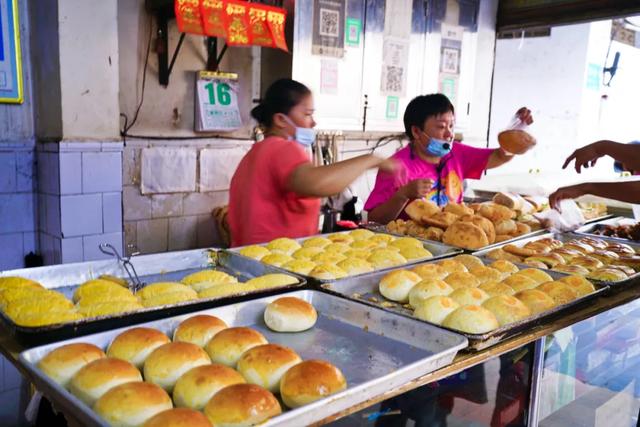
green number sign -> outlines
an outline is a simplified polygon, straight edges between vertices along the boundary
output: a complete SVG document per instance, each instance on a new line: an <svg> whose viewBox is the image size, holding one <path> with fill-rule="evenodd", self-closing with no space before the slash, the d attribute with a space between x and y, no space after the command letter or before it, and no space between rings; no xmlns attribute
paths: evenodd
<svg viewBox="0 0 640 427"><path fill-rule="evenodd" d="M209 104L214 105L216 104L216 96L220 105L226 106L231 103L231 95L229 92L230 88L227 83L218 83L216 86L216 82L212 81L204 86L208 93Z"/></svg>

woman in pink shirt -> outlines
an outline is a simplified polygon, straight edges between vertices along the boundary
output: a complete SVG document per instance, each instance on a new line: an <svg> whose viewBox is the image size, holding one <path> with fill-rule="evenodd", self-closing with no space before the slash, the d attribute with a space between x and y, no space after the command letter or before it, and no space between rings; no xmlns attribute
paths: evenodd
<svg viewBox="0 0 640 427"><path fill-rule="evenodd" d="M405 207L411 200L425 198L443 206L449 202L461 203L463 194L463 180L468 179L479 179L485 170L497 167L511 160L513 155L500 148L494 149L476 148L453 141L454 107L446 96L441 94L416 96L408 105L404 115L405 132L411 143L391 157L401 164L400 170L395 173L378 172L375 186L364 207L368 212L368 219L375 222L386 223L395 219L402 215ZM533 122L530 110L523 107L517 113L521 120L528 124Z"/></svg>

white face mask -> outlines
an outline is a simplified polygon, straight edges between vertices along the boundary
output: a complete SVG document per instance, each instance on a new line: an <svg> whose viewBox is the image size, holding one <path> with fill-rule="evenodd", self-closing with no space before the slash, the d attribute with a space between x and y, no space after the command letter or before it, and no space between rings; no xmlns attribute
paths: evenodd
<svg viewBox="0 0 640 427"><path fill-rule="evenodd" d="M316 139L316 133L315 129L311 128L305 128L296 126L293 122L287 115L282 115L288 123L295 128L295 134L294 138L296 142L297 142L305 147L310 147L315 143Z"/></svg>

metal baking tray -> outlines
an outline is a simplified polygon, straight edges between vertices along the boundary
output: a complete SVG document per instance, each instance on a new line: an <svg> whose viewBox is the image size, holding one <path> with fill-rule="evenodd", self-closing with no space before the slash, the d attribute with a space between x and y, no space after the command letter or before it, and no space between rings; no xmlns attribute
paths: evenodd
<svg viewBox="0 0 640 427"><path fill-rule="evenodd" d="M282 287L253 292L245 292L218 298L209 298L156 307L146 308L135 312L81 319L76 321L38 327L28 327L17 325L1 311L0 322L22 345L32 346L115 328L134 323L142 322L248 299L256 295L267 295L304 286L307 282L299 276L288 272L284 272L296 278L299 283ZM284 273L282 271L266 265L247 262L243 257L232 256L215 250L201 249L134 257L131 260L142 282L148 284L160 281L178 281L188 274L207 268L215 268L237 277L241 283L257 276L273 273ZM0 276L19 276L38 281L46 288L58 291L71 299L75 290L81 283L105 274L121 277L127 277L122 265L115 260L67 264L1 272Z"/></svg>
<svg viewBox="0 0 640 427"><path fill-rule="evenodd" d="M601 235L594 232L601 230L607 226L616 226L622 224L633 224L638 223L633 218L623 217L614 217L612 218L595 222L589 223L579 228L575 232L576 234L585 235L591 237L603 238L629 244L640 244L640 242L624 238Z"/></svg>
<svg viewBox="0 0 640 427"><path fill-rule="evenodd" d="M541 239L550 237L563 242L567 242L571 240L584 238L585 234L567 233L547 233L541 235L521 240L517 242L517 246L522 247L527 243ZM636 280L640 276L640 272L638 272L624 280L618 281L608 281L590 280L596 283L603 283L613 287L611 288L629 285ZM638 253L640 253L640 244L634 244L627 240L609 238L605 236L599 236L595 235L590 237L594 237L606 241L617 241L624 240L624 243L630 246ZM495 247L475 252L472 254L484 259L488 259L487 254L491 250L505 246L508 242ZM518 264L522 266L527 266L524 264ZM546 270L550 272L554 270Z"/></svg>
<svg viewBox="0 0 640 427"><path fill-rule="evenodd" d="M387 271L406 266L408 266L432 260L436 260L460 254L464 250L439 242L416 239L422 242L424 248L433 254L433 257L410 260L405 264L374 270L377 271ZM294 274L304 278L308 283L328 283L335 280L327 280L319 279L306 275L291 272L281 267L276 267L285 273ZM246 246L232 248L227 250L223 250L223 252L233 253L241 257L250 262L263 264L259 261L251 258L245 257L238 253L242 249ZM303 238L295 239L299 244L306 240L313 237L325 237L331 234L336 234L349 233L348 232L342 232L316 235ZM400 235L383 231L370 230L378 233L387 234L399 237L405 237ZM352 278L364 276L369 273L348 276Z"/></svg>
<svg viewBox="0 0 640 427"><path fill-rule="evenodd" d="M545 233L545 230L537 230L526 234L504 241L491 244L478 249L478 250L493 249L493 248L525 238L538 235ZM381 224L372 222L365 224L361 224L361 227L368 229L375 232L382 233L390 234L396 236L404 236L400 234L388 231L386 225ZM415 238L426 244L432 244L436 243L443 244L443 243L414 236L407 236ZM459 249L461 251L470 252L472 251L467 249L446 245L453 248Z"/></svg>
<svg viewBox="0 0 640 427"><path fill-rule="evenodd" d="M353 300L394 313L399 314L413 318L421 322L463 335L469 340L468 351L477 351L487 348L534 326L548 321L567 312L571 308L593 299L601 295L609 289L607 285L594 283L595 292L575 300L567 304L555 307L550 310L514 323L500 327L492 331L482 334L467 333L437 325L413 317L413 311L402 304L390 301L381 295L378 290L379 282L386 273L380 271L355 280L348 278L331 283L322 285L323 290L334 293ZM556 279L568 276L560 272L549 271L549 275Z"/></svg>
<svg viewBox="0 0 640 427"><path fill-rule="evenodd" d="M222 319L230 326L248 326L260 331L270 342L282 344L292 348L304 359L325 359L341 369L347 380L348 388L340 393L293 410L287 411L261 425L266 426L296 426L308 425L360 403L451 363L458 351L467 346L467 339L459 334L446 331L412 319L368 307L361 304L318 291L306 290L284 294L301 298L313 304L318 312L318 320L313 329L299 333L277 333L270 330L263 323L263 313L266 305L279 296L272 296L151 322L139 325L158 329L170 336L179 323L194 314L212 314ZM83 426L107 426L105 422L88 407L36 368L39 360L52 350L62 345L75 342L88 342L105 349L112 339L128 328L114 330L39 347L20 353L19 360L38 389L60 409L75 416Z"/></svg>

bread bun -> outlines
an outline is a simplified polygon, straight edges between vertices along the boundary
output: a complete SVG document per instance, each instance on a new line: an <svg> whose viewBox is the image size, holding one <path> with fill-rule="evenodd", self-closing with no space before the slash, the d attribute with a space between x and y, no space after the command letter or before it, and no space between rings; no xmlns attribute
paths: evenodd
<svg viewBox="0 0 640 427"><path fill-rule="evenodd" d="M409 293L413 287L423 279L414 272L406 270L396 270L385 275L381 280L379 284L379 291L384 297L390 300L404 303L408 301L409 297Z"/></svg>
<svg viewBox="0 0 640 427"><path fill-rule="evenodd" d="M261 261L262 263L279 267L293 260L291 256L287 254L279 252L274 252L262 258Z"/></svg>
<svg viewBox="0 0 640 427"><path fill-rule="evenodd" d="M122 427L137 427L141 426L149 419L162 412L172 408L171 398L163 389L154 384L140 381L122 384L113 388L107 392L95 403L94 410L99 416L105 420L108 425Z"/></svg>
<svg viewBox="0 0 640 427"><path fill-rule="evenodd" d="M173 341L187 342L195 344L203 348L211 338L220 331L228 327L224 321L214 316L208 315L195 315L181 322L174 332Z"/></svg>
<svg viewBox="0 0 640 427"><path fill-rule="evenodd" d="M439 325L443 322L446 317L455 310L460 307L460 304L451 298L443 295L434 295L423 300L415 307L414 316L422 320Z"/></svg>
<svg viewBox="0 0 640 427"><path fill-rule="evenodd" d="M438 262L437 265L441 266L444 270L448 272L448 274L457 273L468 272L468 269L460 262L453 259L445 259Z"/></svg>
<svg viewBox="0 0 640 427"><path fill-rule="evenodd" d="M214 363L200 366L191 369L182 375L177 381L173 390L173 399L176 406L189 408L201 411L205 406L212 396L225 387L232 385L246 383L242 375L233 369L223 365Z"/></svg>
<svg viewBox="0 0 640 427"><path fill-rule="evenodd" d="M539 260L535 259L535 257L529 257L524 260L523 263L530 267L537 269L547 269L548 267L545 263Z"/></svg>
<svg viewBox="0 0 640 427"><path fill-rule="evenodd" d="M608 269L613 269L621 271L629 277L635 274L635 270L632 268L628 266L616 264L611 264L606 267Z"/></svg>
<svg viewBox="0 0 640 427"><path fill-rule="evenodd" d="M490 298L488 294L481 290L477 288L471 287L462 287L457 289L456 289L448 295L451 299L455 300L458 304L462 306L467 305L481 305L486 300Z"/></svg>
<svg viewBox="0 0 640 427"><path fill-rule="evenodd" d="M319 280L334 280L342 278L347 277L347 273L336 265L329 263L322 263L317 265L309 274L309 276Z"/></svg>
<svg viewBox="0 0 640 427"><path fill-rule="evenodd" d="M278 392L280 384L280 380L287 370L301 362L302 360L292 349L276 344L266 344L260 346L254 347L243 354L239 360L237 366L238 372L250 383L258 385L274 393Z"/></svg>
<svg viewBox="0 0 640 427"><path fill-rule="evenodd" d="M522 204L523 199L520 198L513 194L500 192L495 194L492 200L495 203L506 207L513 210L521 210Z"/></svg>
<svg viewBox="0 0 640 427"><path fill-rule="evenodd" d="M414 285L409 293L409 303L414 309L423 303L423 301L433 296L444 296L453 292L453 288L441 279L425 279Z"/></svg>
<svg viewBox="0 0 640 427"><path fill-rule="evenodd" d="M448 227L444 233L442 239L443 243L466 249L478 249L489 245L489 241L485 232L479 227L472 223L462 222L458 222Z"/></svg>
<svg viewBox="0 0 640 427"><path fill-rule="evenodd" d="M354 238L348 233L334 233L329 235L326 237L334 243L344 243L348 245L349 245L354 242Z"/></svg>
<svg viewBox="0 0 640 427"><path fill-rule="evenodd" d="M608 282L613 282L625 280L629 277L625 273L618 269L608 268L601 268L589 273L586 277L590 279Z"/></svg>
<svg viewBox="0 0 640 427"><path fill-rule="evenodd" d="M505 260L497 260L488 265L490 266L489 267L493 268L503 273L508 274L512 274L516 273L520 270L519 269L516 265L509 261Z"/></svg>
<svg viewBox="0 0 640 427"><path fill-rule="evenodd" d="M347 381L341 371L336 367L330 363L322 360L308 360L298 364L286 372L281 381L280 386L280 394L282 399L286 406L293 409L323 398L346 389L347 385Z"/></svg>
<svg viewBox="0 0 640 427"><path fill-rule="evenodd" d="M235 368L237 362L244 352L256 346L268 343L265 337L256 330L244 327L233 327L222 330L211 339L205 347L205 349L213 362L220 363L230 367Z"/></svg>
<svg viewBox="0 0 640 427"><path fill-rule="evenodd" d="M163 345L152 352L144 363L144 377L146 381L156 384L171 393L177 380L186 372L195 367L205 365L211 363L211 360L205 351L195 344L184 342L174 342Z"/></svg>
<svg viewBox="0 0 640 427"><path fill-rule="evenodd" d="M501 326L516 322L527 317L531 316L531 312L528 307L515 297L507 295L498 295L488 299L481 305L485 308L491 311L496 317Z"/></svg>
<svg viewBox="0 0 640 427"><path fill-rule="evenodd" d="M508 252L501 248L490 250L486 255L487 258L495 260L505 260L514 263L518 263L522 262L522 257Z"/></svg>
<svg viewBox="0 0 640 427"><path fill-rule="evenodd" d="M570 260L574 258L582 255L582 253L576 250L564 247L560 247L562 248L555 249L551 252L560 256L564 259L566 264L567 263L571 261Z"/></svg>
<svg viewBox="0 0 640 427"><path fill-rule="evenodd" d="M323 252L323 249L319 247L304 247L292 253L292 257L296 260L310 260L316 256Z"/></svg>
<svg viewBox="0 0 640 427"><path fill-rule="evenodd" d="M536 269L524 269L520 271L515 275L528 277L535 281L539 284L544 283L548 281L553 281L553 278L548 274L543 271Z"/></svg>
<svg viewBox="0 0 640 427"><path fill-rule="evenodd" d="M508 277L501 282L502 283L512 288L517 292L527 289L531 289L535 288L540 284L536 280L524 275L515 274Z"/></svg>
<svg viewBox="0 0 640 427"><path fill-rule="evenodd" d="M103 395L112 388L118 385L134 381L142 381L142 377L138 369L130 363L119 359L106 357L94 360L83 367L73 376L69 384L69 391L90 407Z"/></svg>
<svg viewBox="0 0 640 427"><path fill-rule="evenodd" d="M498 270L490 267L482 266L483 267L478 267L470 270L469 273L476 277L480 283L491 282L497 282L501 280L509 274L505 274Z"/></svg>
<svg viewBox="0 0 640 427"><path fill-rule="evenodd" d="M144 423L143 427L211 427L211 424L203 413L187 408L176 408L161 412L154 416Z"/></svg>
<svg viewBox="0 0 640 427"><path fill-rule="evenodd" d="M41 370L55 382L63 387L67 387L71 379L79 370L92 361L106 357L105 353L95 345L86 343L74 343L61 346L50 352L38 362L38 368Z"/></svg>
<svg viewBox="0 0 640 427"><path fill-rule="evenodd" d="M440 228L432 226L431 226L426 229L426 230L423 237L424 238L428 240L438 241L438 242L442 241L442 237L444 233L444 230Z"/></svg>
<svg viewBox="0 0 640 427"><path fill-rule="evenodd" d="M640 270L640 256L638 255L628 255L624 254L626 255L621 255L617 261L616 259L616 263L624 265L631 267L635 270Z"/></svg>
<svg viewBox="0 0 640 427"><path fill-rule="evenodd" d="M517 225L515 221L511 219L507 219L505 220L501 220L494 223L496 235L511 235L517 232Z"/></svg>
<svg viewBox="0 0 640 427"><path fill-rule="evenodd" d="M506 284L497 282L486 282L477 287L485 292L490 296L503 295L501 294L508 295L513 295L515 292L515 290Z"/></svg>
<svg viewBox="0 0 640 427"><path fill-rule="evenodd" d="M569 261L569 265L574 265L581 266L591 271L604 267L604 263L596 258L589 256L584 255L582 256L576 257ZM623 262L621 257L620 262Z"/></svg>
<svg viewBox="0 0 640 427"><path fill-rule="evenodd" d="M536 289L544 292L548 295L555 301L556 305L563 305L568 303L578 298L578 292L565 283L557 281L551 281L540 285Z"/></svg>
<svg viewBox="0 0 640 427"><path fill-rule="evenodd" d="M502 220L512 219L516 217L515 211L508 208L504 206L489 202L490 203L483 203L478 212L482 216L488 219L492 222L495 223Z"/></svg>
<svg viewBox="0 0 640 427"><path fill-rule="evenodd" d="M290 255L297 250L301 248L301 245L296 241L289 238L278 238L273 240L266 245L266 248L273 253L282 253L288 255Z"/></svg>
<svg viewBox="0 0 640 427"><path fill-rule="evenodd" d="M148 285L143 288L137 292L137 296L144 300L153 298L159 296L163 294L167 294L179 292L186 292L193 291L190 287L181 283L175 282L157 282Z"/></svg>
<svg viewBox="0 0 640 427"><path fill-rule="evenodd" d="M479 258L475 256L467 254L462 255L454 256L453 260L457 261L461 263L465 266L467 270L471 270L478 267L483 267L484 265L483 261Z"/></svg>
<svg viewBox="0 0 640 427"><path fill-rule="evenodd" d="M212 285L226 283L236 283L238 282L237 278L225 272L211 269L205 269L188 275L181 280L183 284L191 286L199 283L206 282L210 283Z"/></svg>
<svg viewBox="0 0 640 427"><path fill-rule="evenodd" d="M555 301L545 293L537 289L526 289L515 294L514 296L527 306L533 315L535 315L549 310L556 305Z"/></svg>
<svg viewBox="0 0 640 427"><path fill-rule="evenodd" d="M529 224L521 222L516 222L516 231L512 234L515 236L520 236L531 233L532 232L532 228Z"/></svg>
<svg viewBox="0 0 640 427"><path fill-rule="evenodd" d="M587 255L594 252L595 250L593 247L585 243L580 242L576 241L572 241L563 245L564 249L571 249L579 252L583 254L583 255Z"/></svg>
<svg viewBox="0 0 640 427"><path fill-rule="evenodd" d="M315 324L317 320L317 312L311 304L299 298L293 297L281 297L268 304L264 312L264 320L266 325L272 330L279 332L300 332L312 328Z"/></svg>
<svg viewBox="0 0 640 427"><path fill-rule="evenodd" d="M593 284L588 280L581 276L574 275L570 276L564 277L558 280L559 281L566 284L577 292L579 296L584 296L595 292L595 288Z"/></svg>
<svg viewBox="0 0 640 427"><path fill-rule="evenodd" d="M564 265L566 262L563 257L556 253L548 252L550 253L535 256L526 258L525 261L528 265L532 265L531 261L536 261L542 264L542 268L549 268L553 268L559 265Z"/></svg>
<svg viewBox="0 0 640 427"><path fill-rule="evenodd" d="M127 288L121 286L109 280L95 279L82 283L75 291L73 297L73 302L77 302L84 297L96 294L100 294L105 296L105 299L116 299L116 297L120 295L125 297L131 294L131 291Z"/></svg>
<svg viewBox="0 0 640 427"><path fill-rule="evenodd" d="M599 260L605 264L615 263L620 257L617 253L606 250L598 249L593 252L590 256Z"/></svg>
<svg viewBox="0 0 640 427"><path fill-rule="evenodd" d="M302 248L317 248L321 249L333 243L332 242L332 241L324 237L316 236L317 237L312 237L307 239L302 242Z"/></svg>
<svg viewBox="0 0 640 427"><path fill-rule="evenodd" d="M378 249L374 250L367 260L375 269L379 269L392 267L405 264L407 263L407 259L398 253L388 249Z"/></svg>
<svg viewBox="0 0 640 427"><path fill-rule="evenodd" d="M491 221L484 217L479 215L464 215L457 220L460 222L470 222L479 227L484 231L488 239L490 245L496 241L496 230L494 225Z"/></svg>
<svg viewBox="0 0 640 427"><path fill-rule="evenodd" d="M317 264L336 264L341 261L345 260L347 258L344 254L335 252L324 252L324 251L310 259Z"/></svg>
<svg viewBox="0 0 640 427"><path fill-rule="evenodd" d="M367 273L373 271L373 268L370 263L369 263L363 259L357 258L348 258L340 262L336 265L344 271L349 275L354 275Z"/></svg>
<svg viewBox="0 0 640 427"><path fill-rule="evenodd" d="M466 272L457 272L449 275L443 280L451 286L454 290L461 287L476 287L480 285L480 281L474 276L470 273Z"/></svg>
<svg viewBox="0 0 640 427"><path fill-rule="evenodd" d="M475 211L471 208L470 208L463 204L453 203L454 202L450 202L444 207L443 212L448 212L454 214L458 216L469 215L473 215Z"/></svg>
<svg viewBox="0 0 640 427"><path fill-rule="evenodd" d="M494 314L481 306L471 305L466 305L458 308L448 315L442 323L443 326L456 330L468 333L477 334L482 334L498 328L499 324Z"/></svg>
<svg viewBox="0 0 640 427"><path fill-rule="evenodd" d="M409 248L425 249L423 243L416 239L412 237L401 237L389 243L389 247L390 246L396 247L400 249Z"/></svg>
<svg viewBox="0 0 640 427"><path fill-rule="evenodd" d="M417 222L421 221L423 217L430 217L441 211L440 208L434 203L430 201L417 199L411 202L405 207L405 213L413 220Z"/></svg>
<svg viewBox="0 0 640 427"><path fill-rule="evenodd" d="M500 146L506 151L513 154L523 154L536 145L536 139L523 130L517 129L504 130L498 134L498 141Z"/></svg>
<svg viewBox="0 0 640 427"><path fill-rule="evenodd" d="M124 360L133 364L136 368L141 369L147 357L157 348L171 341L168 337L156 329L143 327L135 327L127 330L119 335L112 341L107 350L107 356Z"/></svg>
<svg viewBox="0 0 640 427"><path fill-rule="evenodd" d="M354 240L354 241L365 240L371 238L374 234L372 231L365 229L360 228L352 231L348 233Z"/></svg>
<svg viewBox="0 0 640 427"><path fill-rule="evenodd" d="M589 270L581 266L565 265L559 265L555 267L554 266L553 271L561 272L570 274L575 275L587 276L590 273Z"/></svg>
<svg viewBox="0 0 640 427"><path fill-rule="evenodd" d="M204 413L213 426L240 427L251 426L261 424L270 418L279 415L282 411L277 399L268 391L263 388L253 384L236 384L224 388L214 395L205 406Z"/></svg>
<svg viewBox="0 0 640 427"><path fill-rule="evenodd" d="M333 253L340 253L342 254L350 250L351 248L348 244L344 243L333 242L322 249L326 252Z"/></svg>
<svg viewBox="0 0 640 427"><path fill-rule="evenodd" d="M271 253L269 250L262 246L256 245L252 245L243 248L238 251L239 254L243 256L258 260L260 260Z"/></svg>
<svg viewBox="0 0 640 427"><path fill-rule="evenodd" d="M442 266L434 263L429 264L421 264L413 268L411 271L417 274L423 278L421 279L443 279L451 273Z"/></svg>
<svg viewBox="0 0 640 427"><path fill-rule="evenodd" d="M400 254L406 259L411 261L414 260L420 260L434 257L432 253L426 249L422 247L418 248L414 247L405 247L400 250Z"/></svg>
<svg viewBox="0 0 640 427"><path fill-rule="evenodd" d="M350 246L352 249L361 250L372 250L384 246L384 244L380 242L376 242L368 239L366 240L358 240L353 242Z"/></svg>
<svg viewBox="0 0 640 427"><path fill-rule="evenodd" d="M456 222L458 220L459 216L449 212L439 212L429 217L423 217L421 221L423 224L443 229L446 229Z"/></svg>

